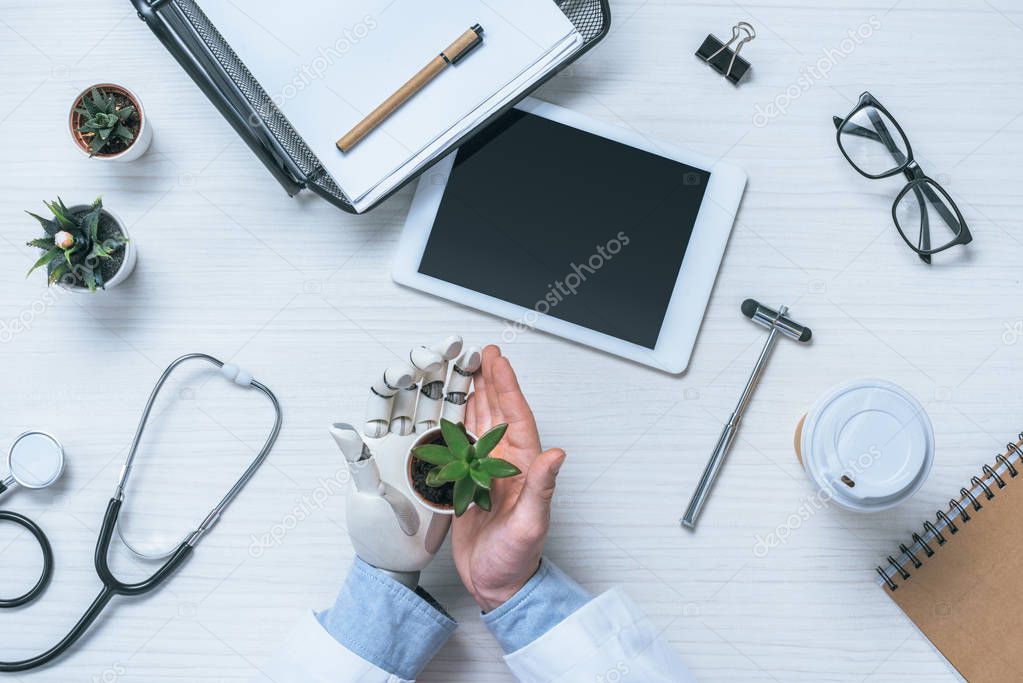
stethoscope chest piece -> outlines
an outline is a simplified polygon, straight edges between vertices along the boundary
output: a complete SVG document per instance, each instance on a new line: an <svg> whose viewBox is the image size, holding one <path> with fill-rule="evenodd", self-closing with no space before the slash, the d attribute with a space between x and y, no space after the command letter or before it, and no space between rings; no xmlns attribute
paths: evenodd
<svg viewBox="0 0 1023 683"><path fill-rule="evenodd" d="M63 447L55 437L42 431L30 431L22 434L13 442L8 454L8 465L11 479L18 485L31 489L42 489L54 484L64 471L65 456Z"/></svg>

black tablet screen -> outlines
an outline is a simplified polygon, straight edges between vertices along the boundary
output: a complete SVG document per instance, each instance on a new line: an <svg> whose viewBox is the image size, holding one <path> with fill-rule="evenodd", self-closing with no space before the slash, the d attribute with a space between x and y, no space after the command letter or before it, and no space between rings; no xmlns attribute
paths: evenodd
<svg viewBox="0 0 1023 683"><path fill-rule="evenodd" d="M654 348L710 176L708 172L513 108L459 149L418 272L530 309L517 324L532 324L533 310L649 348Z"/></svg>

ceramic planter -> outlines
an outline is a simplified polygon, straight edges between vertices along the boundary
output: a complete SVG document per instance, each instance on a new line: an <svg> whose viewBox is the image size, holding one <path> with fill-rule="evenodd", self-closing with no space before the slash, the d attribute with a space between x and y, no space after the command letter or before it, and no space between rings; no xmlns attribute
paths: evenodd
<svg viewBox="0 0 1023 683"><path fill-rule="evenodd" d="M125 281L132 273L136 265L138 250L135 242L131 239L124 222L107 208L103 208L102 212L105 218L114 222L123 236L128 239L128 243L124 246L124 256L119 270L104 283L104 289L112 289ZM61 287L69 291L80 292L88 292L87 287L72 284L61 279L58 283ZM75 205L67 208L71 213L77 213L87 211L92 207L88 205Z"/></svg>
<svg viewBox="0 0 1023 683"><path fill-rule="evenodd" d="M102 92L119 94L131 101L139 116L140 128L131 144L125 149L115 153L106 153L100 152L90 157L102 161L131 161L139 158L145 153L151 144L153 135L152 126L140 100L135 93L125 87L109 83L101 83L89 87L84 90L75 98L69 113L69 129L76 147L86 156L90 156L89 144L79 129L83 116L75 111L83 98L89 95L94 88Z"/></svg>
<svg viewBox="0 0 1023 683"><path fill-rule="evenodd" d="M413 450L419 446L434 443L442 443L442 429L438 426L426 431L413 442L405 455L404 470L406 487L411 497L420 505L437 514L448 515L454 515L454 508L452 504L440 503L426 499L416 486L413 478L414 457ZM470 442L475 443L478 439L473 433L467 433ZM432 464L425 469L432 469Z"/></svg>

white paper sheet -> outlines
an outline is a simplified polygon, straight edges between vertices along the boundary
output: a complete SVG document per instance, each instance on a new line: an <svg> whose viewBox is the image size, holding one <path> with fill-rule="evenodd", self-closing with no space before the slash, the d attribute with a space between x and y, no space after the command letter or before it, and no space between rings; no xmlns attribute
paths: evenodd
<svg viewBox="0 0 1023 683"><path fill-rule="evenodd" d="M358 209L381 197L479 121L552 68L567 51L578 49L582 39L552 0L442 0L434 3L420 0L320 0L286 3L269 0L199 0L200 6ZM477 23L484 27L484 43L456 66L451 66L345 155L334 146L337 140L470 26Z"/></svg>

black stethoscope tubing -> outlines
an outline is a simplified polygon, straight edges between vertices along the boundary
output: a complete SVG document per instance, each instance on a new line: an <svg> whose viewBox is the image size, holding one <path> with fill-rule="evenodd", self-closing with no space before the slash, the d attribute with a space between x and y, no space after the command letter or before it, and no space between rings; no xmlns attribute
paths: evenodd
<svg viewBox="0 0 1023 683"><path fill-rule="evenodd" d="M35 537L42 553L43 567L40 577L34 587L24 594L14 598L6 599L0 598L0 608L15 608L32 602L45 591L52 577L54 568L54 558L51 544L42 529L34 522L23 515L12 511L0 510L0 521L5 521L13 523L22 527Z"/></svg>
<svg viewBox="0 0 1023 683"><path fill-rule="evenodd" d="M125 583L115 577L108 566L108 556L124 497L124 489L134 456L158 393L175 368L188 360L203 360L221 369L225 364L210 355L195 353L180 357L168 366L152 391L141 418L125 468L122 472L116 495L109 501L95 548L94 559L95 570L103 585L99 593L69 632L55 645L48 650L33 657L13 662L0 661L0 672L18 672L33 669L54 661L81 639L114 596L137 596L151 592L165 582L191 555L195 545L216 522L221 513L239 492L268 454L274 444L282 426L282 413L278 399L270 389L256 380L251 380L251 386L262 393L269 399L275 410L275 422L263 448L227 494L194 532L187 537L158 569L148 578L136 583ZM42 593L51 578L53 570L53 556L52 549L44 533L35 523L21 515L7 511L0 511L0 520L11 521L28 529L38 540L44 556L43 576L34 588L25 595L15 599L20 604L26 604Z"/></svg>
<svg viewBox="0 0 1023 683"><path fill-rule="evenodd" d="M81 638L115 595L136 596L150 592L160 586L192 554L193 546L187 541L182 543L155 573L145 580L135 583L124 583L115 577L108 567L108 553L123 501L113 498L108 504L94 554L95 569L103 584L102 589L74 626L61 641L45 652L30 658L13 662L0 662L0 672L18 672L40 667L58 658ZM49 550L49 544L43 535L36 535L42 545ZM52 551L50 549L47 567L52 575ZM45 587L49 576L43 576L47 580L39 582ZM31 595L25 602L36 597Z"/></svg>
<svg viewBox="0 0 1023 683"><path fill-rule="evenodd" d="M133 584L126 584L111 573L106 559L121 510L122 501L112 497L106 507L106 512L103 516L103 525L96 540L96 550L94 558L96 573L103 583L103 587L75 625L58 643L46 651L18 662L0 662L0 672L28 671L52 662L80 639L115 595L142 595L162 585L191 554L192 546L185 540L160 568L147 579ZM49 560L52 566L52 551Z"/></svg>

